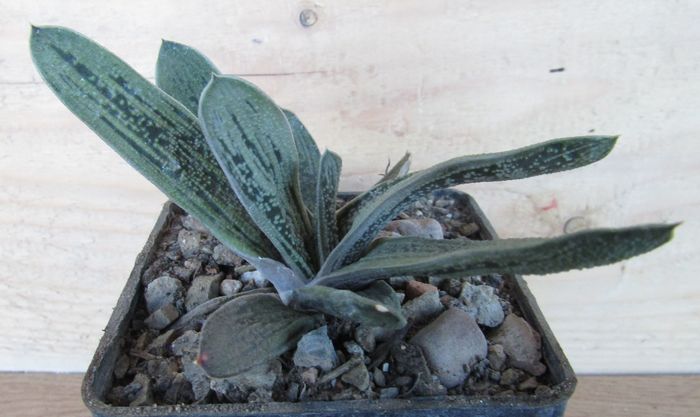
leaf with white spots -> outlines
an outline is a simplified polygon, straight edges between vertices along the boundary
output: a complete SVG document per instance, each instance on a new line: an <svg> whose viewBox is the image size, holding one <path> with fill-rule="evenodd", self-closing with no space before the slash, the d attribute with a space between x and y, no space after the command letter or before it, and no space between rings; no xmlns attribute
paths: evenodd
<svg viewBox="0 0 700 417"><path fill-rule="evenodd" d="M163 40L159 52L156 68L156 85L188 108L193 114L197 114L201 93L209 82L213 74L219 74L218 70L209 59L195 49L181 43Z"/></svg>
<svg viewBox="0 0 700 417"><path fill-rule="evenodd" d="M31 50L34 63L47 84L67 107L123 158L173 201L202 222L219 240L245 258L263 257L279 259L277 252L255 224L229 187L222 171L204 139L196 117L180 103L146 80L120 59L94 42L73 31L58 27L33 27L31 37Z"/></svg>
<svg viewBox="0 0 700 417"><path fill-rule="evenodd" d="M585 136L552 140L519 149L498 153L459 157L438 164L428 169L416 172L394 183L387 189L357 211L350 228L322 266L319 275L326 275L360 258L379 231L389 222L417 199L437 189L470 183L512 180L568 170L587 165L602 159L612 150L617 138L609 136Z"/></svg>
<svg viewBox="0 0 700 417"><path fill-rule="evenodd" d="M321 159L317 182L317 200L315 214L314 218L316 227L317 251L317 257L321 264L336 244L338 240L335 210L337 193L342 164L341 157L330 151L325 151Z"/></svg>
<svg viewBox="0 0 700 417"><path fill-rule="evenodd" d="M267 95L248 82L236 77L215 75L203 92L200 100L199 117L206 139L225 173L229 183L253 220L275 246L288 267L301 277L309 278L315 274L304 237L306 229L303 207L299 207L298 190L298 155L290 127L284 114Z"/></svg>
<svg viewBox="0 0 700 417"><path fill-rule="evenodd" d="M492 273L531 274L547 274L606 265L624 260L650 251L671 240L676 224L656 225L652 224L618 229L593 229L552 238L506 239L484 241L473 241L464 239L438 240L409 237L400 237L381 240L368 254L356 262L312 281L309 285L322 285L340 288L360 288L376 280L403 275L438 275L458 273L466 275L480 275Z"/></svg>

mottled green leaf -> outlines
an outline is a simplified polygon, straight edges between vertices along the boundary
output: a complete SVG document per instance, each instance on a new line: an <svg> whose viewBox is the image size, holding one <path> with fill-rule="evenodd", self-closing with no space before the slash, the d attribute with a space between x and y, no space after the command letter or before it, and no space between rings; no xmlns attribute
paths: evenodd
<svg viewBox="0 0 700 417"><path fill-rule="evenodd" d="M577 168L598 161L610 152L617 138L608 136L586 136L580 137L557 139L519 149L498 153L459 157L436 165L428 169L417 172L395 183L387 190L358 211L350 229L326 260L320 271L319 275L326 275L333 271L358 259L380 230L397 215L417 199L439 188L446 188L460 184L519 179Z"/></svg>
<svg viewBox="0 0 700 417"><path fill-rule="evenodd" d="M44 80L66 106L121 156L172 200L207 226L218 239L242 256L248 258L260 257L278 258L276 251L250 218L228 185L224 175L204 139L196 118L181 104L139 75L125 63L102 47L81 35L68 29L56 27L33 27L31 38L32 57Z"/></svg>
<svg viewBox="0 0 700 417"><path fill-rule="evenodd" d="M309 286L293 291L289 305L297 309L319 311L329 315L372 327L382 327L390 329L399 329L406 325L406 320L401 311L400 306L392 288L383 282L377 282L364 291L356 292L332 288L325 286Z"/></svg>
<svg viewBox="0 0 700 417"><path fill-rule="evenodd" d="M301 277L308 278L313 275L310 257L306 249L304 238L305 227L303 218L298 209L295 191L298 187L298 155L288 122L281 110L258 88L244 80L231 76L215 76L201 95L199 117L207 141L224 171L232 187L254 221L275 246L287 265Z"/></svg>
<svg viewBox="0 0 700 417"><path fill-rule="evenodd" d="M274 358L295 347L300 338L306 333L319 325L322 320L321 316L300 312L285 306L274 294L255 294L237 298L228 302L209 317L202 328L198 362L211 377L222 378L239 374L255 366L265 363Z"/></svg>
<svg viewBox="0 0 700 417"><path fill-rule="evenodd" d="M282 109L290 125L299 155L299 175L301 195L306 208L310 211L315 207L316 201L317 184L316 184L321 155L317 146L313 138L303 124L293 112Z"/></svg>
<svg viewBox="0 0 700 417"><path fill-rule="evenodd" d="M435 240L410 237L397 237L383 240L363 258L328 275L317 278L307 285L322 285L343 288L361 288L374 280L403 275L436 275L458 273L469 275L479 275L491 273L546 274L594 267L613 263L648 252L669 241L676 224L668 225L648 225L616 229L594 229L551 238L506 239L487 241L472 241L464 239L446 240Z"/></svg>
<svg viewBox="0 0 700 417"><path fill-rule="evenodd" d="M159 52L156 68L156 85L188 108L194 115L198 114L198 106L201 93L209 82L213 74L219 74L218 69L203 55L195 49L180 43L163 40Z"/></svg>
<svg viewBox="0 0 700 417"><path fill-rule="evenodd" d="M335 210L337 193L342 163L341 157L330 151L325 151L321 159L318 174L317 200L315 214L315 219L317 243L317 256L321 264L336 244L338 240Z"/></svg>

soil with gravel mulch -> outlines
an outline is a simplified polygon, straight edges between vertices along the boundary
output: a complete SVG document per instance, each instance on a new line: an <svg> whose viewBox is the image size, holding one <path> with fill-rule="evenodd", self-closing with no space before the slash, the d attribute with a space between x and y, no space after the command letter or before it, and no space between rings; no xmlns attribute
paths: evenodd
<svg viewBox="0 0 700 417"><path fill-rule="evenodd" d="M365 328L326 315L326 325L304 336L296 349L239 376L223 379L210 379L196 363L199 333L205 317L226 301L247 292L274 292L270 284L249 265L222 245L194 218L181 213L172 222L159 243L157 255L142 276L144 290L131 323L127 339L121 341L123 353L117 362L107 402L116 406L146 406L156 404L186 404L239 403L391 398L406 398L418 396L466 395L514 398L535 395L542 397L553 395L549 374L541 359L540 337L522 317L511 293L508 279L499 275L443 277L393 277L387 281L403 300L402 308L409 321L407 328L390 333L374 328ZM411 209L404 212L383 232L382 236L411 235L449 239L478 239L479 229L459 203L448 197L420 199Z"/></svg>

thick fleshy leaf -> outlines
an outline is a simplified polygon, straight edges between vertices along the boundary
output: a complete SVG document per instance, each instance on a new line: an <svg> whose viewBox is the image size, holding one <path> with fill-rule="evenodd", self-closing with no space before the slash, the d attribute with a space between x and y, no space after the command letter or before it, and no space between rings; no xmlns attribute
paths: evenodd
<svg viewBox="0 0 700 417"><path fill-rule="evenodd" d="M317 183L318 184L316 208L314 217L316 229L317 247L317 256L321 264L337 243L338 238L335 211L338 186L342 165L342 161L340 157L331 151L325 151L321 159Z"/></svg>
<svg viewBox="0 0 700 417"><path fill-rule="evenodd" d="M194 48L175 42L163 40L159 52L156 68L156 85L164 91L184 105L194 114L198 114L198 106L201 93L209 82L213 74L219 74L218 69L212 64L210 60Z"/></svg>
<svg viewBox="0 0 700 417"><path fill-rule="evenodd" d="M254 221L276 247L286 264L300 276L306 278L313 276L310 257L304 244L305 223L299 209L296 192L299 188L298 181L298 156L291 130L285 116L269 97L250 83L236 77L215 75L202 94L200 101L199 117L206 139L225 173L232 187Z"/></svg>
<svg viewBox="0 0 700 417"><path fill-rule="evenodd" d="M57 27L33 27L31 38L32 57L44 80L66 106L122 157L172 200L207 226L218 239L245 258L263 257L278 258L276 251L253 222L228 185L225 176L206 143L195 116L178 102L142 77L125 63L99 45L79 34L68 29Z"/></svg>
<svg viewBox="0 0 700 417"><path fill-rule="evenodd" d="M547 274L610 264L648 252L669 241L676 224L668 225L648 225L617 229L594 229L551 238L507 239L487 241L472 241L464 239L446 240L435 240L410 237L397 237L383 240L359 261L312 281L309 285L322 285L343 288L361 288L374 280L403 275L436 275L458 273L477 275L492 273L537 274Z"/></svg>
<svg viewBox="0 0 700 417"><path fill-rule="evenodd" d="M379 180L377 184L404 177L408 174L410 168L411 154L407 151L402 158L390 169L386 172L380 181Z"/></svg>
<svg viewBox="0 0 700 417"><path fill-rule="evenodd" d="M306 333L319 325L322 320L321 316L297 311L285 306L274 294L255 294L234 299L220 308L208 318L202 329L198 361L202 367L211 377L218 378L233 376L270 360L295 347L300 338Z"/></svg>
<svg viewBox="0 0 700 417"><path fill-rule="evenodd" d="M557 139L518 149L505 152L455 158L415 173L397 182L378 197L358 211L350 229L326 260L318 275L325 275L360 258L379 231L398 214L420 197L440 188L446 188L460 184L520 179L577 168L597 161L606 156L612 149L617 138L608 136L586 136L580 137Z"/></svg>
<svg viewBox="0 0 700 417"><path fill-rule="evenodd" d="M322 286L309 286L293 291L289 305L297 309L319 311L329 315L372 327L381 327L389 329L399 329L406 325L406 320L402 313L398 301L392 288L383 282L376 282L364 291L355 292Z"/></svg>
<svg viewBox="0 0 700 417"><path fill-rule="evenodd" d="M316 202L317 182L318 171L321 155L317 146L313 138L303 124L294 113L288 110L282 109L290 125L299 156L299 178L301 194L305 207L311 212L315 206Z"/></svg>

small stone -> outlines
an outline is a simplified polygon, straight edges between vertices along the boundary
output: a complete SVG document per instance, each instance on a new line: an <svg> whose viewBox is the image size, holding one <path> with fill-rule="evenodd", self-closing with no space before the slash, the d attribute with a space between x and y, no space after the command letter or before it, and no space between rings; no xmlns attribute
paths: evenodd
<svg viewBox="0 0 700 417"><path fill-rule="evenodd" d="M504 386L514 386L520 383L525 377L525 373L521 370L513 368L507 368L501 375L500 384Z"/></svg>
<svg viewBox="0 0 700 417"><path fill-rule="evenodd" d="M400 376L394 379L393 384L403 387L409 386L413 384L413 378L409 376L403 375L405 376Z"/></svg>
<svg viewBox="0 0 700 417"><path fill-rule="evenodd" d="M470 236L476 233L480 230L479 226L475 223L462 223L464 224L460 225L459 230L460 234L466 237Z"/></svg>
<svg viewBox="0 0 700 417"><path fill-rule="evenodd" d="M136 393L136 394L129 404L130 407L148 406L153 404L153 397L151 387L150 380L148 376L143 374L137 374L134 379L131 385L139 385L140 387Z"/></svg>
<svg viewBox="0 0 700 417"><path fill-rule="evenodd" d="M325 371L329 371L335 367L338 359L331 340L328 336L327 330L327 326L324 326L305 334L298 343L293 359L295 365L299 367L318 367Z"/></svg>
<svg viewBox="0 0 700 417"><path fill-rule="evenodd" d="M184 307L183 299L184 297L184 289L180 281L167 275L163 275L149 283L144 294L148 311L151 314L168 304L174 305L179 311L183 311Z"/></svg>
<svg viewBox="0 0 700 417"><path fill-rule="evenodd" d="M170 330L160 335L149 344L147 348L147 352L157 356L163 356L167 352L169 344L174 340L175 330Z"/></svg>
<svg viewBox="0 0 700 417"><path fill-rule="evenodd" d="M209 230L197 219L190 215L183 216L182 222L183 226L188 229L199 232L209 234Z"/></svg>
<svg viewBox="0 0 700 417"><path fill-rule="evenodd" d="M379 398L382 399L392 399L398 397L399 393L399 389L395 387L389 387L387 388L381 389L379 393Z"/></svg>
<svg viewBox="0 0 700 417"><path fill-rule="evenodd" d="M275 359L270 362L256 366L240 374L228 378L212 379L210 383L210 388L215 392L228 398L234 398L238 396L241 391L246 392L254 390L271 390L276 380L281 374L281 363Z"/></svg>
<svg viewBox="0 0 700 417"><path fill-rule="evenodd" d="M526 371L535 376L541 375L546 371L546 367L541 361L541 339L539 334L522 318L514 314L509 314L505 319L502 325L496 329L491 342L502 345L505 352L508 358L508 363L512 366Z"/></svg>
<svg viewBox="0 0 700 417"><path fill-rule="evenodd" d="M499 325L503 322L505 316L499 298L495 293L495 289L487 285L474 285L464 282L459 298L466 307L466 311L475 318L478 324L490 327L495 327Z"/></svg>
<svg viewBox="0 0 700 417"><path fill-rule="evenodd" d="M373 371L373 380L376 385L380 387L382 387L386 386L386 378L384 374L380 369L376 368Z"/></svg>
<svg viewBox="0 0 700 417"><path fill-rule="evenodd" d="M223 277L222 273L214 275L204 275L196 277L187 291L186 300L185 304L187 311L190 311L199 305L219 295L219 289L220 283Z"/></svg>
<svg viewBox="0 0 700 417"><path fill-rule="evenodd" d="M489 364L492 369L499 371L505 369L506 362L507 358L504 350L502 345L496 344L491 344L488 349L488 358Z"/></svg>
<svg viewBox="0 0 700 417"><path fill-rule="evenodd" d="M309 368L300 373L301 378L304 383L308 385L312 385L316 384L318 377L319 372L317 368Z"/></svg>
<svg viewBox="0 0 700 417"><path fill-rule="evenodd" d="M393 277L390 277L388 281L389 285L393 288L397 290L403 290L408 282L415 280L416 279L412 276L397 276Z"/></svg>
<svg viewBox="0 0 700 417"><path fill-rule="evenodd" d="M375 334L371 328L364 326L360 326L356 328L354 334L354 338L357 343L361 346L364 351L369 353L373 352L376 346L376 338Z"/></svg>
<svg viewBox="0 0 700 417"><path fill-rule="evenodd" d="M257 389L248 395L247 400L248 403L267 403L272 402L273 398L272 397L272 391L265 389Z"/></svg>
<svg viewBox="0 0 700 417"><path fill-rule="evenodd" d="M391 231L383 230L379 232L375 238L375 239L388 238L401 237L401 234Z"/></svg>
<svg viewBox="0 0 700 417"><path fill-rule="evenodd" d="M183 358L182 362L183 368L183 374L190 384L196 401L199 401L205 398L210 392L210 380L203 369L193 360Z"/></svg>
<svg viewBox="0 0 700 417"><path fill-rule="evenodd" d="M538 383L536 378L534 377L530 377L524 381L519 384L517 388L520 391L527 391L536 389L539 384Z"/></svg>
<svg viewBox="0 0 700 417"><path fill-rule="evenodd" d="M301 388L299 384L295 382L291 382L286 392L286 398L288 402L295 402L299 399L299 395L300 391Z"/></svg>
<svg viewBox="0 0 700 417"><path fill-rule="evenodd" d="M347 353L353 356L364 356L364 352L362 347L357 343L353 341L348 341L343 344Z"/></svg>
<svg viewBox="0 0 700 417"><path fill-rule="evenodd" d="M174 375L174 376L171 384L164 396L164 401L168 404L190 403L194 400L191 385L182 372Z"/></svg>
<svg viewBox="0 0 700 417"><path fill-rule="evenodd" d="M254 271L250 271L242 273L239 280L245 284L253 283L255 287L260 288L267 286L268 280L264 277L260 271L256 270Z"/></svg>
<svg viewBox="0 0 700 417"><path fill-rule="evenodd" d="M196 255L201 251L202 244L205 239L202 233L195 231L183 229L178 233L178 237L177 239L180 250L183 256L187 257L191 257Z"/></svg>
<svg viewBox="0 0 700 417"><path fill-rule="evenodd" d="M433 378L420 346L408 343L402 342L395 345L391 348L391 354L396 365L396 372L403 374L409 373L414 377L403 375L408 378L405 385L413 387L415 394L421 396L445 395L447 391L437 378ZM403 384L405 378L399 377L394 380L394 385ZM416 379L414 387L413 379Z"/></svg>
<svg viewBox="0 0 700 417"><path fill-rule="evenodd" d="M233 295L241 291L243 286L242 282L234 279L223 279L220 285L220 294L226 296Z"/></svg>
<svg viewBox="0 0 700 417"><path fill-rule="evenodd" d="M406 283L405 291L406 297L409 300L416 298L428 292L434 291L438 291L437 287L433 285L421 282L416 280L413 280Z"/></svg>
<svg viewBox="0 0 700 417"><path fill-rule="evenodd" d="M545 385L539 385L535 390L535 395L545 397L549 397L553 395L553 392L551 388Z"/></svg>
<svg viewBox="0 0 700 417"><path fill-rule="evenodd" d="M121 379L125 377L129 369L130 361L129 356L123 353L117 360L113 371L115 379Z"/></svg>
<svg viewBox="0 0 700 417"><path fill-rule="evenodd" d="M169 360L162 358L147 360L147 369L149 377L154 381L153 388L156 393L165 393L170 386L178 369L177 361L174 358Z"/></svg>
<svg viewBox="0 0 700 417"><path fill-rule="evenodd" d="M232 266L236 267L241 265L243 260L231 250L222 244L219 244L214 247L212 255L212 259L219 265Z"/></svg>
<svg viewBox="0 0 700 417"><path fill-rule="evenodd" d="M448 388L452 388L462 383L468 375L468 368L486 357L488 347L486 339L474 319L462 310L452 308L443 313L435 320L422 329L410 341L421 347L430 367L439 378L442 385Z"/></svg>
<svg viewBox="0 0 700 417"><path fill-rule="evenodd" d="M499 382L501 378L501 374L499 371L491 369L488 369L487 371L487 375L489 379L495 382Z"/></svg>
<svg viewBox="0 0 700 417"><path fill-rule="evenodd" d="M194 360L197 354L199 346L199 333L193 330L186 330L181 336L174 340L171 344L171 349L173 353L177 356L186 356Z"/></svg>
<svg viewBox="0 0 700 417"><path fill-rule="evenodd" d="M149 328L159 330L163 329L176 320L180 315L177 309L171 304L166 304L166 305L157 310L148 317L144 322Z"/></svg>
<svg viewBox="0 0 700 417"><path fill-rule="evenodd" d="M359 390L364 391L368 389L370 383L368 370L364 364L360 364L349 371L345 373L340 377L342 381L352 385L359 389Z"/></svg>
<svg viewBox="0 0 700 417"><path fill-rule="evenodd" d="M438 291L431 291L405 303L402 307L402 311L405 317L410 321L419 322L425 321L433 317L443 311L443 307L440 301Z"/></svg>
<svg viewBox="0 0 700 417"><path fill-rule="evenodd" d="M384 230L397 232L403 236L412 236L433 239L444 239L444 233L441 225L437 220L429 218L408 218L410 219L393 220Z"/></svg>

